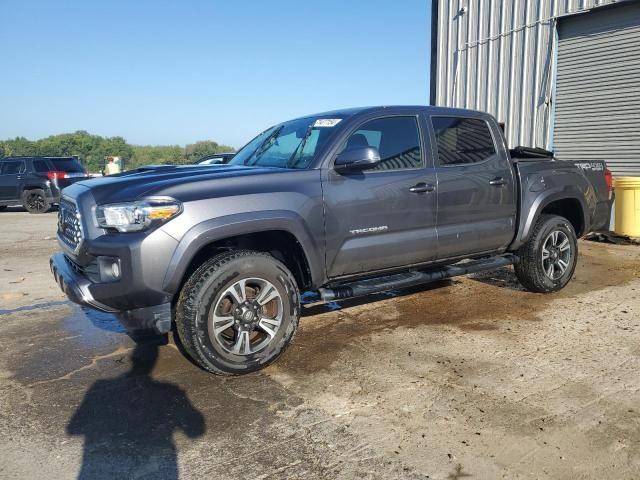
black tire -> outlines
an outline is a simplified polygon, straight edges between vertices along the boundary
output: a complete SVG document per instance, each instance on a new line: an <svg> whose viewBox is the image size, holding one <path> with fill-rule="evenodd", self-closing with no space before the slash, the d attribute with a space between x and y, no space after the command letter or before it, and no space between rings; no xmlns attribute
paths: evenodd
<svg viewBox="0 0 640 480"><path fill-rule="evenodd" d="M29 190L25 190L22 195L22 200L23 206L30 214L40 214L48 212L51 208L51 204L46 197L44 190L40 189L31 189Z"/></svg>
<svg viewBox="0 0 640 480"><path fill-rule="evenodd" d="M567 219L561 216L544 214L539 217L528 240L518 251L519 262L514 267L516 275L521 284L529 291L540 293L549 293L558 291L566 286L573 276L576 267L578 251L577 238L573 227ZM569 246L566 250L562 250L565 246ZM553 243L556 238L557 245ZM569 256L565 255L568 250Z"/></svg>
<svg viewBox="0 0 640 480"><path fill-rule="evenodd" d="M5 205L1 205L0 207L0 211L3 211L7 209L7 206Z"/></svg>
<svg viewBox="0 0 640 480"><path fill-rule="evenodd" d="M193 273L182 288L176 308L176 326L180 342L190 357L204 369L215 374L234 375L249 373L266 367L283 353L294 337L300 316L300 295L295 279L286 266L268 254L244 250L223 253L208 260ZM269 321L269 315L263 313L269 308L280 311L274 317L280 316L279 325L273 335L267 335L259 325L244 323L249 309L257 306L259 311L252 320L256 322ZM221 314L220 318L232 318L233 324L221 333L216 334L221 328L214 329L210 315L218 313L223 306L228 306L228 312ZM252 287L254 281L264 282L266 296L271 291L278 296L263 305L264 312L257 301L262 294L262 288ZM254 352L233 353L230 349L244 350L254 339L257 343L262 335L271 339L260 349L258 344ZM243 281L247 281L244 290L245 302L239 303L229 291ZM243 340L241 332L249 332L253 340ZM218 327L225 326L222 320Z"/></svg>

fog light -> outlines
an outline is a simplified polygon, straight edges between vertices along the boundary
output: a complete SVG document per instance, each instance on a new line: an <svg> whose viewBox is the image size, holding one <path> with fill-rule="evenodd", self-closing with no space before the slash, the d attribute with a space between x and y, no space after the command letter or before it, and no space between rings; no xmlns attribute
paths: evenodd
<svg viewBox="0 0 640 480"><path fill-rule="evenodd" d="M118 262L113 262L111 267L112 275L113 277L117 279L120 278L120 267Z"/></svg>
<svg viewBox="0 0 640 480"><path fill-rule="evenodd" d="M121 267L119 258L113 257L100 256L96 259L98 260L100 282L113 282L119 280L121 277Z"/></svg>

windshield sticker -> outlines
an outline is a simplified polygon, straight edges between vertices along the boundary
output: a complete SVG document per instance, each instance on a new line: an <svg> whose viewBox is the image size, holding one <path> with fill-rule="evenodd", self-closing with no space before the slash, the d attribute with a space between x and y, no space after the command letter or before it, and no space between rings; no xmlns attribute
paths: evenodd
<svg viewBox="0 0 640 480"><path fill-rule="evenodd" d="M333 127L337 125L341 120L342 119L318 119L314 122L313 127Z"/></svg>

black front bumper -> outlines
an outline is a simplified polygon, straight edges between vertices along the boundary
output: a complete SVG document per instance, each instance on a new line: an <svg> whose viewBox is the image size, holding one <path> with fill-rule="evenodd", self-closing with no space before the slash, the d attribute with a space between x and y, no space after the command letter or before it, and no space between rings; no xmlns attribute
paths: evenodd
<svg viewBox="0 0 640 480"><path fill-rule="evenodd" d="M114 314L131 335L138 335L150 332L161 334L170 332L172 320L171 304L167 303L128 310L117 310L102 303L94 298L89 288L94 285L89 279L77 272L63 253L56 253L50 259L50 267L56 281L62 290L72 302L105 312Z"/></svg>

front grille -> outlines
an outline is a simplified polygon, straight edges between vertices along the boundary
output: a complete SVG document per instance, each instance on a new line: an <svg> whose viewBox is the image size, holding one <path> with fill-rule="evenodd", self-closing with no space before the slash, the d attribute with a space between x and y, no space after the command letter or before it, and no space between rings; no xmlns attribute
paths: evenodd
<svg viewBox="0 0 640 480"><path fill-rule="evenodd" d="M83 235L80 215L75 204L65 199L61 199L59 206L58 221L58 233L61 240L71 249L76 252L83 240Z"/></svg>

